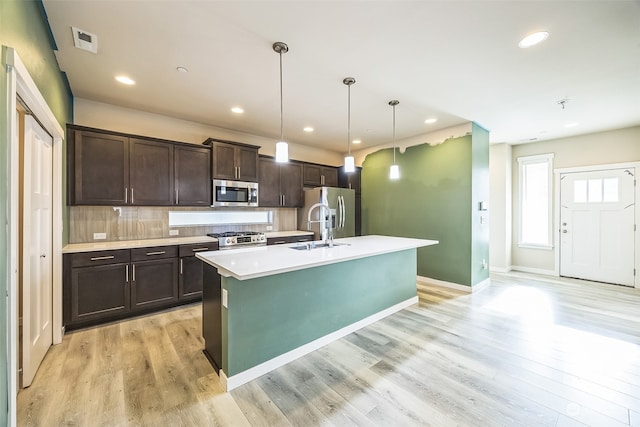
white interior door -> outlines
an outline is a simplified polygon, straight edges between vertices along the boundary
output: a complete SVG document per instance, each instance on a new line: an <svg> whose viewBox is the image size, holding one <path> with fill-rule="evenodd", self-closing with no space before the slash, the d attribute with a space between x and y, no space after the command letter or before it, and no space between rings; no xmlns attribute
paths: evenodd
<svg viewBox="0 0 640 427"><path fill-rule="evenodd" d="M635 224L635 168L630 168L571 173L561 175L560 256L560 275L564 276L624 285L633 286L635 270L634 252Z"/></svg>
<svg viewBox="0 0 640 427"><path fill-rule="evenodd" d="M52 187L52 138L46 133L32 116L26 116L24 138L24 190L23 223L22 310L23 325L22 350L22 384L25 388L30 385L41 362L52 343Z"/></svg>

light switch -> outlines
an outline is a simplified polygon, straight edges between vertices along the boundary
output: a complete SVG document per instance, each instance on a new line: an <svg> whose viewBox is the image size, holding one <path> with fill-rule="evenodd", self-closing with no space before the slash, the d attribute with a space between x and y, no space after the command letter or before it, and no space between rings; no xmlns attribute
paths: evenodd
<svg viewBox="0 0 640 427"><path fill-rule="evenodd" d="M169 231L169 235L172 236L178 236L179 234L179 230L175 229L170 229Z"/></svg>
<svg viewBox="0 0 640 427"><path fill-rule="evenodd" d="M96 240L102 240L106 239L106 233L93 233L93 239Z"/></svg>

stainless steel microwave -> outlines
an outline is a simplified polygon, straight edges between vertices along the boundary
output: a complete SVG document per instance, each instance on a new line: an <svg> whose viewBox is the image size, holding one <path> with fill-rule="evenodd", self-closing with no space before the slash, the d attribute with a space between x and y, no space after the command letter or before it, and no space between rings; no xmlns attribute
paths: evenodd
<svg viewBox="0 0 640 427"><path fill-rule="evenodd" d="M213 179L213 207L226 207L230 206L239 207L258 207L258 183L237 181L221 180Z"/></svg>

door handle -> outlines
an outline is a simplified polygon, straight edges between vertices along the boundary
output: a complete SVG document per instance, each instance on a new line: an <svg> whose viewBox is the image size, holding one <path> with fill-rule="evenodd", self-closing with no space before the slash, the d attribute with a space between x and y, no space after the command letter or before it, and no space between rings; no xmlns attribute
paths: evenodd
<svg viewBox="0 0 640 427"><path fill-rule="evenodd" d="M569 232L565 229L563 229L562 232L563 233L565 234Z"/></svg>
<svg viewBox="0 0 640 427"><path fill-rule="evenodd" d="M46 254L41 254L40 257L42 258L46 258Z"/></svg>

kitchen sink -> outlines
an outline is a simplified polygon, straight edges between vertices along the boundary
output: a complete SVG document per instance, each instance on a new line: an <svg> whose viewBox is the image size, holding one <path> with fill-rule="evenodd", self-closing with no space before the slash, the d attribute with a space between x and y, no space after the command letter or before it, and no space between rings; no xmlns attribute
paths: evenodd
<svg viewBox="0 0 640 427"><path fill-rule="evenodd" d="M320 248L328 248L330 244L324 243L311 243L309 244L298 244L300 245L290 247L291 249L300 250L310 250ZM351 244L345 243L340 243L334 242L333 245L334 247L339 246L349 245Z"/></svg>

